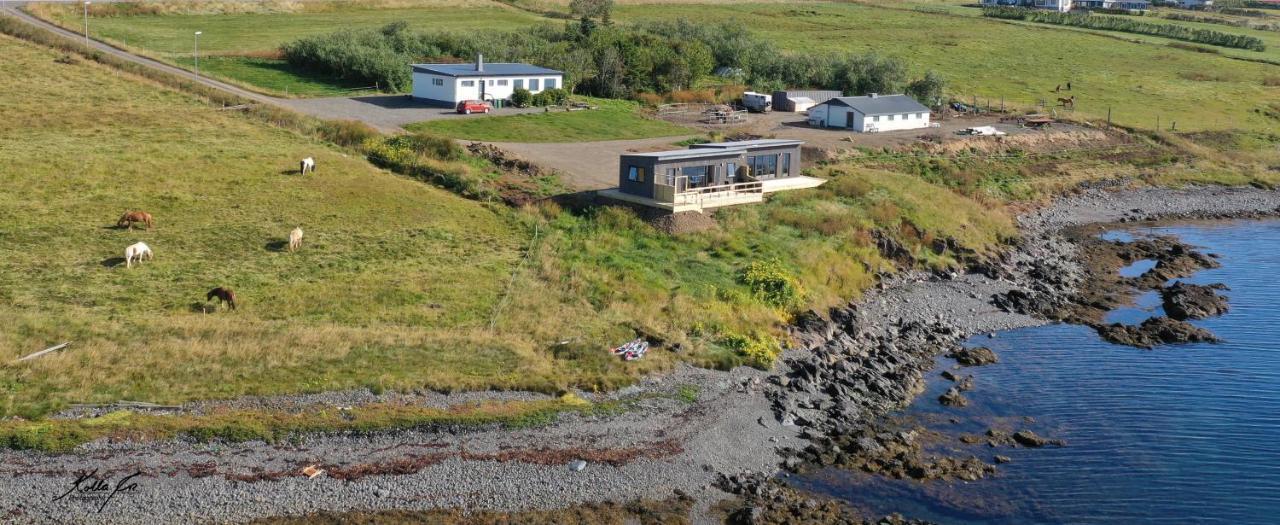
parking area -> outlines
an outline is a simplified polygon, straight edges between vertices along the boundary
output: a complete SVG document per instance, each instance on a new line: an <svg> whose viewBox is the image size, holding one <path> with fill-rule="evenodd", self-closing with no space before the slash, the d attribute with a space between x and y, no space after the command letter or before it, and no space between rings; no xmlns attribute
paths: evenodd
<svg viewBox="0 0 1280 525"><path fill-rule="evenodd" d="M382 131L390 132L401 131L405 125L422 121L457 118L472 118L476 116L459 114L452 108L433 106L418 101L407 95L378 95L374 96L316 98L304 99L278 99L279 103L300 112L327 119L350 120L362 121ZM545 108L523 108L506 107L494 109L489 115L510 115L544 112Z"/></svg>
<svg viewBox="0 0 1280 525"><path fill-rule="evenodd" d="M817 128L809 126L805 113L779 112L748 114L743 123L730 126L716 125L696 125L700 129L722 133L727 136L744 135L801 140L805 141L807 147L825 151L832 155L857 148L898 148L912 145L923 140L934 143L942 143L970 138L958 133L970 127L991 126L1010 135L1033 133L1050 133L1070 131L1079 127L1068 124L1059 123L1043 130L1027 128L1013 122L1001 122L1000 114L984 114L956 116L937 121L938 127L873 133L860 133L834 128Z"/></svg>

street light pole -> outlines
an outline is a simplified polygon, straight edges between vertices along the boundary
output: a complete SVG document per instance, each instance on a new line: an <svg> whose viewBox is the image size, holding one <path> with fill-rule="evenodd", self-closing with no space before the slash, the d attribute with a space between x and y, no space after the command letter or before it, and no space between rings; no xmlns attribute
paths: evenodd
<svg viewBox="0 0 1280 525"><path fill-rule="evenodd" d="M85 44L88 45L90 44L89 32L88 9L91 2L86 0L84 3L84 24Z"/></svg>
<svg viewBox="0 0 1280 525"><path fill-rule="evenodd" d="M199 76L198 49L198 38L202 33L202 31L196 31L194 34L194 46L193 50L195 75Z"/></svg>

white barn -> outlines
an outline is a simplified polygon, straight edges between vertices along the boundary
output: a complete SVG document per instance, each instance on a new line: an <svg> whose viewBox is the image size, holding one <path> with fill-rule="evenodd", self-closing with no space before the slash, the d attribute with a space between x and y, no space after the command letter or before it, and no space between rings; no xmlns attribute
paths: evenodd
<svg viewBox="0 0 1280 525"><path fill-rule="evenodd" d="M462 100L483 100L492 102L498 100L509 100L515 89L522 88L534 93L549 89L563 88L563 72L527 64L513 63L498 63L486 64L481 54L474 64L412 64L413 84L412 97L433 104L452 107Z"/></svg>
<svg viewBox="0 0 1280 525"><path fill-rule="evenodd" d="M903 95L880 95L873 93L866 96L833 98L810 109L808 120L811 125L825 127L850 129L857 132L877 132L925 128L930 126L930 110L909 96Z"/></svg>

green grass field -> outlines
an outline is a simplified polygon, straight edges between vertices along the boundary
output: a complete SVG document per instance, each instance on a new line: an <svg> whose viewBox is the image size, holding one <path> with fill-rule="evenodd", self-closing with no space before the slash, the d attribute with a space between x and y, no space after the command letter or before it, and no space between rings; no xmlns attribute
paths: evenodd
<svg viewBox="0 0 1280 525"><path fill-rule="evenodd" d="M529 338L486 329L530 234L506 212L373 168L363 160L288 131L267 126L89 62L57 63L59 54L5 37L0 38L0 113L0 216L8 226L0 232L6 249L0 260L0 309L9 328L0 333L0 359L7 361L63 341L74 341L69 350L0 371L0 413L34 415L67 403L133 399L164 403L203 398L361 387L513 387L547 389L564 378L562 367L532 345ZM243 304L236 313L204 313L204 292L216 285L234 288ZM152 231L115 230L115 218L128 209L147 209L159 223ZM157 258L129 270L119 264L125 246L140 241L150 244ZM307 231L303 250L290 254L280 249L287 232L296 225ZM290 173L304 156L317 157L320 174L303 178ZM40 89L23 89L32 78L40 79Z"/></svg>
<svg viewBox="0 0 1280 525"><path fill-rule="evenodd" d="M294 69L283 59L240 56L204 56L199 59L200 70L203 75L232 80L241 85L285 97L314 97L351 96L377 94L376 86L368 86L357 83L346 83L328 76ZM171 62L188 69L194 69L194 60L190 57L176 57Z"/></svg>
<svg viewBox="0 0 1280 525"><path fill-rule="evenodd" d="M1109 109L1114 123L1152 129L1159 114L1163 127L1176 120L1179 130L1237 129L1270 130L1280 122L1264 115L1266 103L1280 98L1280 87L1264 85L1264 79L1280 76L1275 66L1169 47L1166 39L1136 35L1103 35L1062 27L982 19L976 9L960 7L953 2L902 4L866 4L815 2L772 3L663 3L653 4L620 3L613 18L621 23L658 19L682 19L712 23L735 20L793 52L878 52L905 58L918 73L932 68L946 76L951 95L1031 107L1043 100L1056 105L1053 86L1070 80L1076 89L1078 117L1105 119ZM420 28L509 30L558 20L497 4L477 4L464 8L446 8L434 3L418 9L376 9L336 8L321 12L259 14L126 16L90 20L95 33L175 60L190 53L192 31L203 30L202 49L217 53L246 54L269 52L291 38L349 27L374 27L400 19ZM286 86L303 95L332 94L345 86L318 86L316 78L288 80L290 73L260 64L228 63L213 72L278 93ZM1223 49L1225 55L1280 56L1280 34L1214 25L1215 30L1254 33L1273 45L1264 53ZM80 27L75 6L41 6L36 10L71 27ZM486 130L465 129L469 133L490 133ZM1185 23L1149 18L1158 23Z"/></svg>
<svg viewBox="0 0 1280 525"><path fill-rule="evenodd" d="M872 51L905 58L918 71L933 69L946 76L949 94L968 99L972 96L1029 107L1044 98L1051 102L1059 95L1052 92L1055 85L1072 80L1080 117L1105 118L1109 107L1116 123L1150 129L1160 114L1164 128L1175 119L1180 130L1241 128L1272 131L1280 122L1255 112L1280 96L1280 88L1264 86L1263 79L1277 75L1277 67L1159 45L1128 43L1108 37L1054 27L1011 24L969 16L956 16L858 4L815 3L790 5L782 10L775 4L725 4L712 9L694 5L620 5L617 16L619 20L672 19L712 22L734 19L792 51L866 52ZM1190 72L1220 73L1220 80L1193 80L1183 76Z"/></svg>
<svg viewBox="0 0 1280 525"><path fill-rule="evenodd" d="M637 103L603 99L585 99L600 109L568 112L562 110L545 113L463 119L442 119L414 124L407 127L410 131L424 131L460 139L505 142L581 142L646 138L696 134L694 130L642 115Z"/></svg>

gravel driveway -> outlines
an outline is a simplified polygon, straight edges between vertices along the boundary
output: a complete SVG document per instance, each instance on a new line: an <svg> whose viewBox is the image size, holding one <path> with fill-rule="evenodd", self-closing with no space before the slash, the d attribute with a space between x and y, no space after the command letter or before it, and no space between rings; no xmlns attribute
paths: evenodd
<svg viewBox="0 0 1280 525"><path fill-rule="evenodd" d="M298 112L326 119L349 120L356 120L364 122L382 131L393 132L402 130L403 126L417 122L444 119L467 118L479 118L479 115L465 115L457 113L454 109L428 105L418 101L407 95L376 95L374 96L315 98L301 99L275 99L278 104ZM508 107L493 110L490 115L502 116L543 112L544 108L521 108Z"/></svg>

